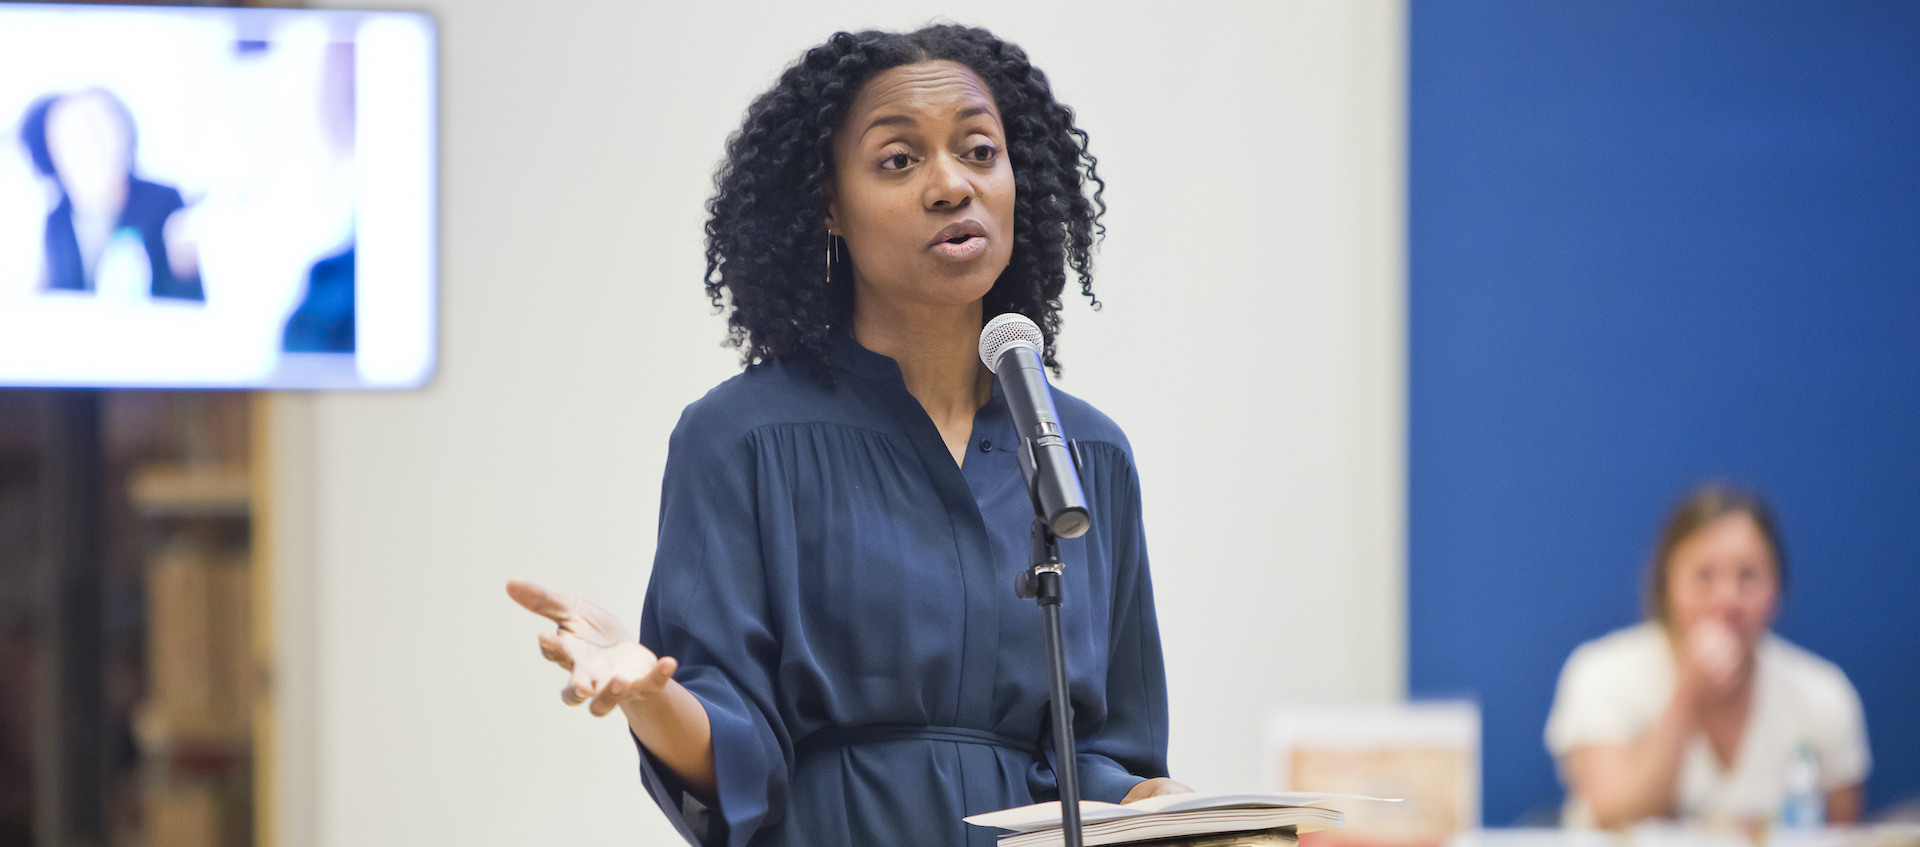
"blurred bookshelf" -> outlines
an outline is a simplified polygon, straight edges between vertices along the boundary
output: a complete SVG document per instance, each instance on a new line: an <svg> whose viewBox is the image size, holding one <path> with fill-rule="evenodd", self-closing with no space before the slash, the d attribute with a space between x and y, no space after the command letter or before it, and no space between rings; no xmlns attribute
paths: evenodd
<svg viewBox="0 0 1920 847"><path fill-rule="evenodd" d="M270 579L256 547L266 468L253 462L265 398L245 391L0 390L0 715L0 847L266 847L270 844L272 751Z"/></svg>
<svg viewBox="0 0 1920 847"><path fill-rule="evenodd" d="M141 753L142 831L147 847L230 847L251 843L253 707L264 667L253 653L250 542L251 477L245 465L221 464L200 466L156 463L136 468L129 481L130 498L136 512L155 529L145 569L147 696L135 707L130 728Z"/></svg>

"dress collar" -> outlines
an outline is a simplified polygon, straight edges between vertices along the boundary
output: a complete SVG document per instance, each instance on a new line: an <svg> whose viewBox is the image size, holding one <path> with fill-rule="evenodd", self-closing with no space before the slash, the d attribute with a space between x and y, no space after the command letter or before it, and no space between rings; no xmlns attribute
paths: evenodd
<svg viewBox="0 0 1920 847"><path fill-rule="evenodd" d="M904 386L904 378L895 359L866 349L848 334L839 334L833 339L837 367L854 375L877 382ZM997 379L991 381L991 395L986 405L990 407L1003 402L1002 388Z"/></svg>
<svg viewBox="0 0 1920 847"><path fill-rule="evenodd" d="M860 344L848 334L840 334L834 337L834 351L838 368L859 377L880 383L904 385L904 378L896 361L890 357L871 351Z"/></svg>

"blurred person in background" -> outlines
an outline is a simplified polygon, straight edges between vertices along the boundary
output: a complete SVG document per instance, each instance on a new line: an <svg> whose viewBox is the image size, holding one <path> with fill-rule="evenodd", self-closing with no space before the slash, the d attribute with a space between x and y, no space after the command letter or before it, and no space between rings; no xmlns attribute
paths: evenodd
<svg viewBox="0 0 1920 847"><path fill-rule="evenodd" d="M37 172L53 182L59 200L45 221L43 289L98 292L102 269L115 247L138 248L146 261L133 263L132 272L147 279L144 295L197 302L205 299L183 199L177 189L140 179L134 175L136 132L131 113L115 95L100 87L71 93L47 95L29 107L20 134Z"/></svg>
<svg viewBox="0 0 1920 847"><path fill-rule="evenodd" d="M1763 499L1750 492L1718 484L1697 489L1676 507L1659 539L1647 584L1647 620L1576 648L1562 671L1545 735L1569 792L1564 821L1568 827L1624 827L1649 818L1674 818L1707 825L1804 824L1833 823L1858 822L1870 763L1862 709L1857 693L1840 668L1770 632L1785 582L1786 562L1775 519Z"/></svg>

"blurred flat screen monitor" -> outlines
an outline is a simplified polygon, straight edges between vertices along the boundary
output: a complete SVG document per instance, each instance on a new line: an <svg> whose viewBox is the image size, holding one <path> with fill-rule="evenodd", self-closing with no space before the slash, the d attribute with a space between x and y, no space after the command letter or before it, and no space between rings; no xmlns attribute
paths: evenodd
<svg viewBox="0 0 1920 847"><path fill-rule="evenodd" d="M436 364L436 35L432 19L415 13L43 5L0 4L0 273L0 386L310 388L407 388L424 384Z"/></svg>

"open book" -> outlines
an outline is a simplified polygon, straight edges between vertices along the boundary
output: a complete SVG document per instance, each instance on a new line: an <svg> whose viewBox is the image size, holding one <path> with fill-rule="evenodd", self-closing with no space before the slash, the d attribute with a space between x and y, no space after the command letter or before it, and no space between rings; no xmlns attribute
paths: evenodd
<svg viewBox="0 0 1920 847"><path fill-rule="evenodd" d="M1155 796L1125 806L1085 800L1080 803L1083 840L1085 847L1208 834L1268 830L1287 826L1303 832L1342 826L1343 813L1321 806L1332 801L1381 799L1341 794L1291 793L1287 794L1182 794ZM999 838L999 847L1043 847L1064 844L1060 803L1049 802L966 817L966 823L1012 831Z"/></svg>

